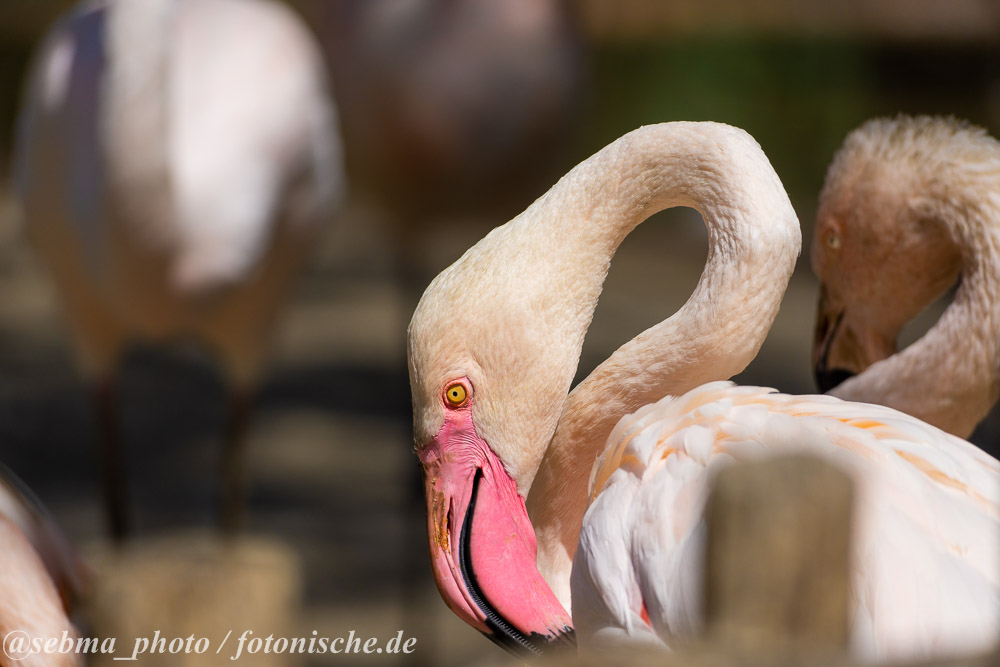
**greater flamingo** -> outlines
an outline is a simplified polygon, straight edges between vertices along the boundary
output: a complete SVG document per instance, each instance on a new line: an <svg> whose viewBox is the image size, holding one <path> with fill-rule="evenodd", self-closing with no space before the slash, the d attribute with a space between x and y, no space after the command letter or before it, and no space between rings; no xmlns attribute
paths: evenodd
<svg viewBox="0 0 1000 667"><path fill-rule="evenodd" d="M883 404L915 416L963 438L969 436L1000 396L1000 239L1000 143L983 130L950 118L904 117L870 120L848 135L830 167L821 195L812 250L812 265L821 282L814 346L814 367L819 388L841 398ZM962 279L952 303L933 327L911 346L897 353L897 339L903 326L954 284L959 275Z"/></svg>
<svg viewBox="0 0 1000 667"><path fill-rule="evenodd" d="M69 606L82 594L86 572L67 540L35 497L9 470L0 464L0 639L15 638L11 633L21 632L23 637L41 639L62 639L64 631L70 637L76 637L76 631L68 617ZM56 652L31 655L18 659L17 650L28 648L5 641L4 648L13 664L43 667L66 667L82 665L82 658L74 652Z"/></svg>
<svg viewBox="0 0 1000 667"><path fill-rule="evenodd" d="M466 622L507 648L538 652L571 636L570 608L583 644L623 638L669 646L694 634L698 625L703 500L710 470L729 461L799 448L836 460L856 474L861 490L854 570L854 645L865 655L884 657L980 646L996 639L1000 551L1000 464L971 445L888 408L847 403L831 397L787 397L765 389L703 383L737 374L754 357L777 311L801 243L797 220L778 178L758 145L742 130L711 123L670 123L636 130L580 164L516 219L490 233L431 283L413 315L408 344L416 449L425 471L430 551L435 578L446 603ZM695 292L678 313L624 345L567 396L581 345L612 255L624 236L647 216L675 204L699 209L709 231L708 263ZM663 400L622 418L661 396Z"/></svg>
<svg viewBox="0 0 1000 667"><path fill-rule="evenodd" d="M157 341L180 336L195 337L220 354L229 385L230 413L223 454L223 523L230 528L238 523L242 500L242 443L253 389L258 380L272 318L318 227L339 195L343 180L339 142L319 51L304 25L284 6L262 0L108 0L82 3L50 31L36 58L18 128L14 181L30 237L51 272L68 313L84 374L93 386L100 422L105 491L113 536L121 537L127 529L123 454L116 427L115 372L123 347L134 339Z"/></svg>

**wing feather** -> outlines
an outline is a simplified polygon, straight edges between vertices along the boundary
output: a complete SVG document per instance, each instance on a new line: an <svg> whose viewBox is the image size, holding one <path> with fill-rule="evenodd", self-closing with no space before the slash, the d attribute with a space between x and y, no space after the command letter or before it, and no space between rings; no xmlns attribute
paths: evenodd
<svg viewBox="0 0 1000 667"><path fill-rule="evenodd" d="M837 464L852 475L858 489L852 552L852 645L864 658L903 659L990 648L1000 636L1000 463L972 445L923 422L883 406L845 402L831 396L787 396L768 389L710 382L680 397L664 399L620 420L591 474L591 505L585 517L572 579L574 620L582 643L656 635L668 648L696 635L699 629L705 527L704 507L712 475L720 466L782 453L808 452Z"/></svg>

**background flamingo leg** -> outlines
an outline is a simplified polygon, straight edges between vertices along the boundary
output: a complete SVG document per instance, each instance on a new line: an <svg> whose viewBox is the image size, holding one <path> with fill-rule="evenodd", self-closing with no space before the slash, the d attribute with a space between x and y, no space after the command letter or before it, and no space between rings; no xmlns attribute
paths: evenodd
<svg viewBox="0 0 1000 667"><path fill-rule="evenodd" d="M246 471L246 438L253 405L252 391L240 389L230 392L227 420L223 439L220 472L221 501L219 518L222 531L227 535L233 535L241 529L245 521Z"/></svg>
<svg viewBox="0 0 1000 667"><path fill-rule="evenodd" d="M98 423L98 463L100 468L101 484L107 515L108 527L113 541L120 543L131 534L132 522L128 504L128 491L124 445L120 429L117 390L115 376L110 374L97 381L93 391Z"/></svg>

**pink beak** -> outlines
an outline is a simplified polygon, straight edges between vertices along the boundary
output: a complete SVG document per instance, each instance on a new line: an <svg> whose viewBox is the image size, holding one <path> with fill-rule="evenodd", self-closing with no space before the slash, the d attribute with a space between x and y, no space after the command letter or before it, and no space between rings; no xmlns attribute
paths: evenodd
<svg viewBox="0 0 1000 667"><path fill-rule="evenodd" d="M475 431L469 409L451 412L442 429L429 444L417 451L424 468L427 498L429 542L435 579L444 600L457 615L499 645L515 654L540 654L549 644L574 645L572 621L538 571L536 563L536 540L523 500L499 459Z"/></svg>

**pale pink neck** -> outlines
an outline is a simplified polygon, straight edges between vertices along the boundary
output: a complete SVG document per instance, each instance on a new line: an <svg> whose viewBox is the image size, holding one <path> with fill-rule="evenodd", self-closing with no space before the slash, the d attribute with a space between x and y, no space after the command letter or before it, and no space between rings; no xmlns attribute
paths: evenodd
<svg viewBox="0 0 1000 667"><path fill-rule="evenodd" d="M640 220L668 205L687 205L700 210L709 233L708 262L697 288L679 312L623 345L569 394L555 432L532 485L527 505L538 538L540 570L564 605L569 603L569 571L586 505L590 470L618 419L665 395L678 394L708 381L726 379L742 371L755 356L774 319L801 245L798 223L781 185L761 152L754 167L740 163L740 151L716 152L702 145L693 160L690 155L672 155L666 166L672 173L670 197L657 200L647 196L643 201L658 201L643 210ZM726 159L735 161L729 170L722 166Z"/></svg>
<svg viewBox="0 0 1000 667"><path fill-rule="evenodd" d="M930 201L926 213L947 226L962 254L963 265L961 283L954 300L936 324L920 339L902 351L873 365L857 376L844 382L829 393L848 400L885 404L962 437L968 437L1000 396L1000 311L997 301L1000 289L1000 184L994 179L986 183L975 181L980 187L966 186L975 191Z"/></svg>

